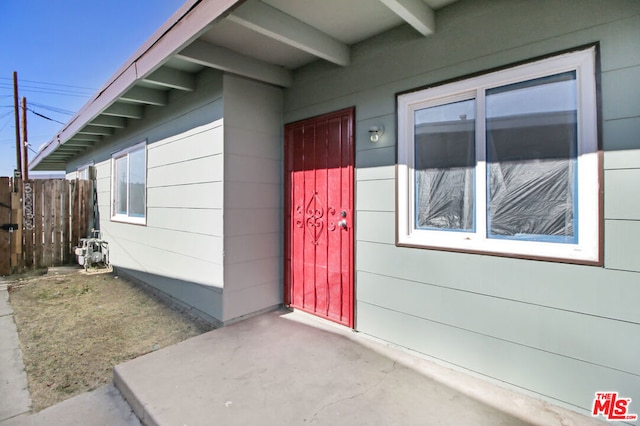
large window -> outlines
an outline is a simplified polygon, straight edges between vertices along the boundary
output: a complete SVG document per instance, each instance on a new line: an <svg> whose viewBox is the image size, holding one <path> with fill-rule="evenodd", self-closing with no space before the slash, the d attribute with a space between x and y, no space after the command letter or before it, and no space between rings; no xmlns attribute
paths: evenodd
<svg viewBox="0 0 640 426"><path fill-rule="evenodd" d="M146 208L146 144L143 142L139 144L117 153L112 156L112 220L123 221L142 224L145 224Z"/></svg>
<svg viewBox="0 0 640 426"><path fill-rule="evenodd" d="M597 151L597 116L594 48L590 48L398 96L398 244L405 245L593 263L600 262L599 237L599 167Z"/></svg>

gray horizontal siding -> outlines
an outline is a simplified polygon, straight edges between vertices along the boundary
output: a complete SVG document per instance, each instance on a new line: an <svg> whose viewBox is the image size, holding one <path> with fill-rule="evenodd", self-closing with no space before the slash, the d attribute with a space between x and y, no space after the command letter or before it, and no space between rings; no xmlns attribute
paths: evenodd
<svg viewBox="0 0 640 426"><path fill-rule="evenodd" d="M635 295L638 291L638 273L583 266L503 258L498 257L399 247L393 245L358 241L356 247L358 259L357 269L375 274L434 285L527 303L640 324L640 315L635 298L622 295ZM390 294L395 290L392 285L387 290Z"/></svg>
<svg viewBox="0 0 640 426"><path fill-rule="evenodd" d="M243 316L282 304L282 268L283 258L282 207L283 203L282 132L282 94L280 89L237 77L225 76L224 83L225 113L224 162L224 277L225 281L224 300L224 322L236 320Z"/></svg>
<svg viewBox="0 0 640 426"><path fill-rule="evenodd" d="M384 276L360 272L358 292L360 301L419 318L533 348L601 366L615 365L620 369L636 375L640 381L640 339L622 339L618 336L629 336L640 335L640 325L596 316L483 294ZM389 293L384 290L391 285L396 291ZM591 331L583 334L584 329ZM610 352L615 346L616 352Z"/></svg>
<svg viewBox="0 0 640 426"><path fill-rule="evenodd" d="M383 167L359 168L356 168L355 177L356 181L377 180L384 180L395 179L395 165L392 165Z"/></svg>
<svg viewBox="0 0 640 426"><path fill-rule="evenodd" d="M605 151L605 168L625 168L632 167L636 168L640 167L640 159L638 159L637 146L638 143L637 136L640 132L640 116L623 119L608 120L603 123L603 147ZM610 164L613 155L614 163Z"/></svg>
<svg viewBox="0 0 640 426"><path fill-rule="evenodd" d="M640 257L638 247L638 241L640 241L640 221L636 220L605 220L605 263L608 268L636 272L640 271ZM640 274L636 274L635 279L635 286L629 289L629 294L620 294L620 297L629 298L627 297L637 298L638 286L640 282Z"/></svg>
<svg viewBox="0 0 640 426"><path fill-rule="evenodd" d="M87 154L97 161L97 188L103 237L109 242L111 263L119 269L154 288L184 306L193 306L207 318L222 321L222 289L224 285L223 248L223 162L222 79L219 73L205 71L198 76L198 90L192 93L171 92L169 105L164 108L147 108L144 120L131 121L129 128L117 132L108 144L97 147ZM110 215L111 201L111 154L140 141L147 141L147 200L146 225L137 225L112 221Z"/></svg>
<svg viewBox="0 0 640 426"><path fill-rule="evenodd" d="M148 208L182 208L205 209L221 209L223 206L222 198L223 194L223 186L222 182L206 182L200 183L159 187L152 187L147 189L147 204Z"/></svg>
<svg viewBox="0 0 640 426"><path fill-rule="evenodd" d="M605 171L605 219L615 219L640 220L640 169L622 169L618 170L609 170ZM626 191L619 191L618 188L626 188ZM629 184L633 182L639 183L635 185Z"/></svg>
<svg viewBox="0 0 640 426"><path fill-rule="evenodd" d="M640 116L640 85L630 85L629 83L637 80L640 73L640 65L624 68L611 70L602 73L602 89L603 93L607 93L608 102L603 102L603 117L605 121L619 119L636 117Z"/></svg>
<svg viewBox="0 0 640 426"><path fill-rule="evenodd" d="M179 252L157 247L132 239L121 236L126 234L126 224L116 224L103 230L103 238L109 242L110 258L113 265L119 268L125 268L175 279L221 288L223 284L223 265L214 262L194 257L191 251L185 252Z"/></svg>
<svg viewBox="0 0 640 426"><path fill-rule="evenodd" d="M278 235L282 235L283 229L282 210L279 208L257 208L249 209L225 208L225 217L226 231L225 236L230 237L248 235L256 235L264 233L267 230L273 231Z"/></svg>
<svg viewBox="0 0 640 426"><path fill-rule="evenodd" d="M227 322L237 321L246 315L277 307L282 304L282 287L281 280L271 281L271 282L253 285L249 287L230 290L225 290L224 307L224 315L228 318Z"/></svg>
<svg viewBox="0 0 640 426"><path fill-rule="evenodd" d="M275 233L258 233L235 236L225 235L225 255L228 259L227 264L259 260L260 259L270 259L278 256L282 251L282 234L273 232Z"/></svg>
<svg viewBox="0 0 640 426"><path fill-rule="evenodd" d="M411 316L405 313L358 302L358 321L368 324L368 333L413 349L455 366L464 368L483 375L513 384L528 391L533 391L544 397L550 397L567 404L588 409L592 406L595 392L599 389L614 389L624 395L635 396L640 388L640 377L625 372L534 348L517 344L494 337L472 332L449 325Z"/></svg>
<svg viewBox="0 0 640 426"><path fill-rule="evenodd" d="M391 211L374 211L358 210L356 216L356 226L357 238L359 241L374 242L394 245L395 241L395 212Z"/></svg>
<svg viewBox="0 0 640 426"><path fill-rule="evenodd" d="M232 182L226 181L225 186L225 200L224 202L225 208L236 209L282 209L282 184L255 182Z"/></svg>
<svg viewBox="0 0 640 426"><path fill-rule="evenodd" d="M147 209L148 215L147 222L147 226L151 228L169 229L177 231L213 236L222 237L223 233L223 211L220 209L197 209L182 207L164 208L156 207Z"/></svg>
<svg viewBox="0 0 640 426"><path fill-rule="evenodd" d="M112 222L109 231L113 238L123 241L129 241L138 242L141 246L158 249L168 253L173 253L191 257L204 261L216 263L222 266L222 237L203 234L149 226L133 226L129 224Z"/></svg>
<svg viewBox="0 0 640 426"><path fill-rule="evenodd" d="M168 186L185 185L215 182L221 182L223 177L223 158L221 153L219 154L206 157L195 158L195 159L148 168L147 174L148 188L152 188Z"/></svg>
<svg viewBox="0 0 640 426"><path fill-rule="evenodd" d="M540 3L522 0L473 2L464 0L441 9L436 13L437 33L424 39L406 25L352 47L352 64L344 69L318 62L295 72L295 86L285 93L285 123L350 106L356 105L356 265L357 329L416 350L433 357L569 404L589 410L596 390L610 387L640 401L640 346L634 336L640 335L640 311L636 306L640 296L639 217L640 123L640 3L629 0L573 0ZM395 93L595 42L600 43L604 163L605 219L604 232L605 267L594 267L411 248L395 247ZM386 132L378 143L368 141L368 128L382 124Z"/></svg>
<svg viewBox="0 0 640 426"><path fill-rule="evenodd" d="M203 125L183 133L155 143L149 147L147 162L148 169L153 169L160 166L191 161L216 155L222 153L223 147L223 120L221 119L209 124Z"/></svg>
<svg viewBox="0 0 640 426"><path fill-rule="evenodd" d="M225 265L225 274L234 279L234 290L241 290L255 286L265 284L274 281L282 283L282 264L280 256L273 256L259 259L240 262L229 263Z"/></svg>
<svg viewBox="0 0 640 426"><path fill-rule="evenodd" d="M382 211L395 212L395 180L370 180L366 181L356 181L356 207L358 211Z"/></svg>

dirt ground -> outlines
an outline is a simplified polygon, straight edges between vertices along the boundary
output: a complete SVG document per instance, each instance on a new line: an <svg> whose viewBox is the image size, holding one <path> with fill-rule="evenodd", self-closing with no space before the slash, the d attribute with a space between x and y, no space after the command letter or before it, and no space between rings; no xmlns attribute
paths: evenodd
<svg viewBox="0 0 640 426"><path fill-rule="evenodd" d="M14 280L9 286L10 302L13 309L35 412L73 396L96 388L112 380L112 368L122 362L211 330L210 326L173 309L134 285L110 273L88 274L77 272L55 275L29 276Z"/></svg>

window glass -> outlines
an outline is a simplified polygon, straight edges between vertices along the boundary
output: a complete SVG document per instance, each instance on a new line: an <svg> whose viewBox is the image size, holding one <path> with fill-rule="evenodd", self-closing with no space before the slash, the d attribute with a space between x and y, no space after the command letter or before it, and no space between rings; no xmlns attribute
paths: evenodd
<svg viewBox="0 0 640 426"><path fill-rule="evenodd" d="M129 215L136 217L144 217L145 211L145 154L144 150L138 150L129 153Z"/></svg>
<svg viewBox="0 0 640 426"><path fill-rule="evenodd" d="M114 191L115 201L115 214L127 214L127 156L123 156L115 160L115 180L116 186Z"/></svg>
<svg viewBox="0 0 640 426"><path fill-rule="evenodd" d="M116 154L112 157L113 176L112 180L113 203L112 220L121 221L141 224L145 224L146 212L146 143L143 142L120 152Z"/></svg>
<svg viewBox="0 0 640 426"><path fill-rule="evenodd" d="M486 90L486 117L487 195L488 199L487 234L489 238L506 238L564 242L575 242L576 219L574 195L576 191L577 113L576 72L569 72Z"/></svg>
<svg viewBox="0 0 640 426"><path fill-rule="evenodd" d="M431 86L398 95L396 189L397 207L396 236L398 245L518 257L602 265L602 166L598 146L597 49L590 47Z"/></svg>
<svg viewBox="0 0 640 426"><path fill-rule="evenodd" d="M475 150L475 100L471 99L417 110L414 117L415 157L415 227L421 229L436 228L446 230L474 230L474 188Z"/></svg>

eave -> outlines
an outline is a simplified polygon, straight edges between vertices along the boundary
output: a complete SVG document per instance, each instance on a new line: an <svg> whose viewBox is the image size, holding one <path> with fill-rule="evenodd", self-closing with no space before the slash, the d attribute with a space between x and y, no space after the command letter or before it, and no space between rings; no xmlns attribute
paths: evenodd
<svg viewBox="0 0 640 426"><path fill-rule="evenodd" d="M457 0L350 0L324 0L320 2L293 0L189 0L157 30L47 144L37 154L30 163L30 170L65 170L68 162L100 144L106 143L135 120L144 119L146 108L167 106L170 91L196 91L196 74L205 68L212 68L282 87L290 87L293 81L292 72L298 67L316 60L326 61L337 67L349 66L351 45L404 23L414 27L417 37L429 35L435 31L435 15L430 3L439 7ZM375 20L377 27L371 27L371 19Z"/></svg>

